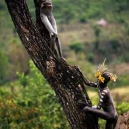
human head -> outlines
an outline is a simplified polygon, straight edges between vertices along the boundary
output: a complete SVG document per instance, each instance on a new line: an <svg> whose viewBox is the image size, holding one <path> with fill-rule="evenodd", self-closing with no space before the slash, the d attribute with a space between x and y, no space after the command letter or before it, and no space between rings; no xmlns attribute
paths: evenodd
<svg viewBox="0 0 129 129"><path fill-rule="evenodd" d="M97 72L95 74L96 79L97 78L100 83L105 83L106 84L110 81L111 81L115 82L117 78L118 77L114 74L110 73L108 69L105 64L105 59L103 63L104 64L99 65Z"/></svg>
<svg viewBox="0 0 129 129"><path fill-rule="evenodd" d="M101 75L104 79L104 83L108 83L110 80L110 73L109 72L105 72Z"/></svg>

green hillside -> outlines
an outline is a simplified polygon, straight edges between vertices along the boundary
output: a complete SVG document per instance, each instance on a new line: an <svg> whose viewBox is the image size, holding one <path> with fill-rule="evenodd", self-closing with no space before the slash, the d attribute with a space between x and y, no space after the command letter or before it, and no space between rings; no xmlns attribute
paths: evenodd
<svg viewBox="0 0 129 129"><path fill-rule="evenodd" d="M117 65L117 66L121 65L125 63L126 71L129 71L128 67L129 57L129 51L128 53L129 45L129 7L129 0L98 0L100 1L90 0L86 1L84 0L64 0L66 1L58 0L53 0L54 9L53 12L57 22L60 40L61 40L64 58L65 57L73 66L76 61L74 60L80 60L81 63L78 64L86 74L89 69L85 68L85 64L90 64L92 69L96 69L92 67L97 65L101 62L106 58L108 65L112 67L112 66ZM0 39L0 57L2 61L0 62L1 70L1 77L2 83L9 80L13 80L17 77L15 75L16 71L28 73L29 70L27 61L28 62L29 58L26 53L17 34L9 14L6 5L4 1L0 1L0 34L1 32ZM27 0L28 6L33 19L35 19L35 12L34 6L32 0ZM103 27L97 25L97 23L102 17L107 23L107 25ZM119 72L116 68L114 71L121 75L129 73L122 70ZM95 70L90 70L92 74ZM91 77L90 72L87 76ZM78 59L72 60L72 59L77 57Z"/></svg>
<svg viewBox="0 0 129 129"><path fill-rule="evenodd" d="M79 22L84 23L90 20L98 19L103 18L109 20L107 21L116 22L128 22L129 18L128 12L129 14L129 1L127 0L96 0L86 0L88 1L82 0L64 0L66 1L58 0L53 0L54 9L53 11L55 16L58 23L63 23L65 24ZM10 26L11 28L11 22L7 21L9 18L8 12L5 4L4 1L1 1L0 6L1 23L2 25L4 24L8 27ZM31 13L34 18L34 13L35 9L34 8L33 1L31 0L27 0L28 5ZM6 22L3 23L3 20L4 22L6 18Z"/></svg>
<svg viewBox="0 0 129 129"><path fill-rule="evenodd" d="M58 22L60 23L64 23L75 22L75 21L80 22L85 22L91 19L98 19L102 17L108 20L113 22L118 20L120 21L129 20L129 16L127 15L129 11L128 9L129 5L129 1L127 0L96 0L76 0L64 0L66 1L58 0L53 0L54 8L54 12Z"/></svg>

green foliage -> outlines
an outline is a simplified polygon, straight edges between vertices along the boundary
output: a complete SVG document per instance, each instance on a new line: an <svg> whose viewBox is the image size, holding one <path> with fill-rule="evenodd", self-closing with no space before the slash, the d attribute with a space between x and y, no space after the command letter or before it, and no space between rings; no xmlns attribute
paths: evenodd
<svg viewBox="0 0 129 129"><path fill-rule="evenodd" d="M112 1L115 7L115 11L119 13L125 10L128 10L128 0L122 0L124 1L118 0L114 0Z"/></svg>
<svg viewBox="0 0 129 129"><path fill-rule="evenodd" d="M26 76L23 74L17 73L18 79L18 81L10 84L10 88L6 87L0 88L0 109L1 107L0 114L0 124L2 129L15 129L13 128L22 129L69 129L65 116L62 111L57 101L54 93L46 81L42 76L38 70L36 68L32 62L30 62L30 75L26 75ZM125 113L129 108L129 104L124 102L120 104L115 105L119 114ZM100 119L99 123L100 123L102 129L104 127L105 123L106 122ZM93 99L93 103L97 105L98 100L97 97ZM9 89L11 89L10 93ZM84 64L87 65L88 67L88 64Z"/></svg>
<svg viewBox="0 0 129 129"><path fill-rule="evenodd" d="M117 39L113 39L109 41L111 42L110 43L113 50L117 50L120 46L120 44L118 40Z"/></svg>
<svg viewBox="0 0 129 129"><path fill-rule="evenodd" d="M0 104L1 108L0 113L0 124L2 129L15 129L13 128L21 129L26 128L31 129L31 127L36 129L40 129L37 127L39 126L43 127L39 120L40 115L40 111L36 107L32 107L23 100L24 101L19 100L15 97L18 97L11 94L10 94L6 97L0 98ZM5 92L4 94L6 94Z"/></svg>
<svg viewBox="0 0 129 129"><path fill-rule="evenodd" d="M101 18L101 14L102 8L101 4L92 3L90 7L87 11L86 14L87 14L87 18L92 19L98 18L96 19Z"/></svg>
<svg viewBox="0 0 129 129"><path fill-rule="evenodd" d="M83 44L81 43L73 43L70 45L70 49L75 51L76 53L84 51L83 50Z"/></svg>
<svg viewBox="0 0 129 129"><path fill-rule="evenodd" d="M86 20L84 19L97 19L103 17L107 19L111 21L116 20L118 19L115 19L115 16L119 16L121 12L122 13L126 11L129 11L128 8L128 0L122 0L124 1L119 0L119 1L115 0L111 0L105 1L101 0L99 1L91 0L87 1L83 0L76 1L78 0L74 0L74 4L73 5L73 1L66 0L66 1L55 0L53 1L54 7L54 13L57 19L61 22L65 19L68 19L64 21L66 22L66 23L72 21L79 21L81 22ZM109 18L111 18L112 16L112 19L108 19ZM128 17L127 14L126 17ZM63 16L63 20L62 18Z"/></svg>
<svg viewBox="0 0 129 129"><path fill-rule="evenodd" d="M128 110L129 112L129 102L123 102L119 104L118 104L116 108L119 115L120 115L127 112Z"/></svg>
<svg viewBox="0 0 129 129"><path fill-rule="evenodd" d="M68 129L68 125L64 114L63 113L61 108L56 99L55 95L53 91L37 69L36 68L32 62L30 62L30 75L25 76L24 74L17 73L18 78L19 78L17 82L15 83L11 83L11 92L8 91L3 88L0 89L0 108L1 106L0 115L0 125L2 125L2 129L15 129L13 128L22 129Z"/></svg>
<svg viewBox="0 0 129 129"><path fill-rule="evenodd" d="M121 75L118 79L117 85L120 86L125 85L125 86L129 84L128 79L129 81L129 77L128 74L125 74Z"/></svg>
<svg viewBox="0 0 129 129"><path fill-rule="evenodd" d="M127 62L129 62L129 52L125 52L122 57L122 61Z"/></svg>
<svg viewBox="0 0 129 129"><path fill-rule="evenodd" d="M93 0L84 1L86 0L74 0L74 4L73 5L73 1L69 0L62 1L60 0L53 0L54 9L53 11L58 23L69 23L74 21L74 22L78 21L77 22L85 23L87 20L92 19L98 19L102 17L106 18L108 20L112 21L119 20L115 18L120 16L120 12L125 20L124 16L127 17L129 17L123 12L127 12L129 11L128 6L128 0L122 0L124 1L118 0L120 1L114 0L104 0L106 1L101 0L97 1ZM27 3L29 7L30 12L33 18L34 20L35 18L35 12L34 5L33 1L29 0L27 0ZM1 14L5 16L5 15L8 16L7 11L7 9L4 1L1 1L0 6ZM6 18L2 19L2 21L4 20L8 18L7 16ZM6 21L5 23L1 23L4 24L6 27ZM10 21L11 24L11 20L7 20ZM5 12L4 13L4 14L1 13ZM12 24L11 25L12 27Z"/></svg>
<svg viewBox="0 0 129 129"><path fill-rule="evenodd" d="M121 0L101 0L97 1L93 0L74 0L74 5L72 0L67 0L63 1L61 0L53 0L53 12L57 22L61 24L70 24L63 30L67 30L65 32L61 32L61 37L60 39L62 43L67 43L61 48L68 47L67 44L72 41L73 37L77 37L78 39L75 44L69 45L71 49L75 51L78 55L83 52L86 56L86 60L93 62L98 63L105 58L111 62L116 60L120 60L122 62L129 62L128 52L129 48L128 40L129 28L128 22L129 18L129 9L127 8L128 4L127 0L119 1ZM1 1L0 4L1 29L0 42L0 48L5 52L8 57L9 61L8 68L10 68L9 72L9 81L15 79L15 71L26 71L29 69L26 65L28 61L25 54L25 51L23 51L22 47L17 47L18 44L21 43L18 37L14 28L13 23L10 17L6 6L5 1ZM32 0L26 0L29 7L29 10L34 20L35 20L35 11L34 4ZM100 27L94 24L101 18L103 18L107 21L108 25L104 27ZM87 24L79 24L79 27L76 28L76 22L85 23ZM84 48L83 42L88 42L89 44ZM71 54L71 50L69 48L69 52L67 52L67 56Z"/></svg>
<svg viewBox="0 0 129 129"><path fill-rule="evenodd" d="M78 22L83 23L87 23L87 19L85 15L81 17L80 16L80 21Z"/></svg>
<svg viewBox="0 0 129 129"><path fill-rule="evenodd" d="M0 51L0 85L4 83L6 80L7 82L7 78L6 75L7 77L7 72L8 60L6 55L1 52L3 51Z"/></svg>
<svg viewBox="0 0 129 129"><path fill-rule="evenodd" d="M93 62L94 60L94 54L93 53L89 53L87 57L90 62Z"/></svg>
<svg viewBox="0 0 129 129"><path fill-rule="evenodd" d="M100 27L96 25L96 26L93 27L94 29L95 36L98 37L100 36L101 31Z"/></svg>

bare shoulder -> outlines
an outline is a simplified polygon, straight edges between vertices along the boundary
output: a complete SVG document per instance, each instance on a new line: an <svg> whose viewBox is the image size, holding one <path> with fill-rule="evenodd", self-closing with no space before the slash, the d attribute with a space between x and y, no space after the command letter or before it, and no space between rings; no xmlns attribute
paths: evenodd
<svg viewBox="0 0 129 129"><path fill-rule="evenodd" d="M101 91L103 92L100 92L104 95L110 94L108 93L110 92L108 88L105 89Z"/></svg>

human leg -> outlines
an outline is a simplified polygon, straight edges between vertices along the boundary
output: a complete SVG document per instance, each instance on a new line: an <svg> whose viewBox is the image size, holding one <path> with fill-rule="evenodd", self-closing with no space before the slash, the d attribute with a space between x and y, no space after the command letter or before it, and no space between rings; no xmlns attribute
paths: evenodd
<svg viewBox="0 0 129 129"><path fill-rule="evenodd" d="M116 117L114 115L109 112L101 111L101 110L90 107L86 106L83 110L85 112L87 112L92 113L100 118L107 120L112 120Z"/></svg>

